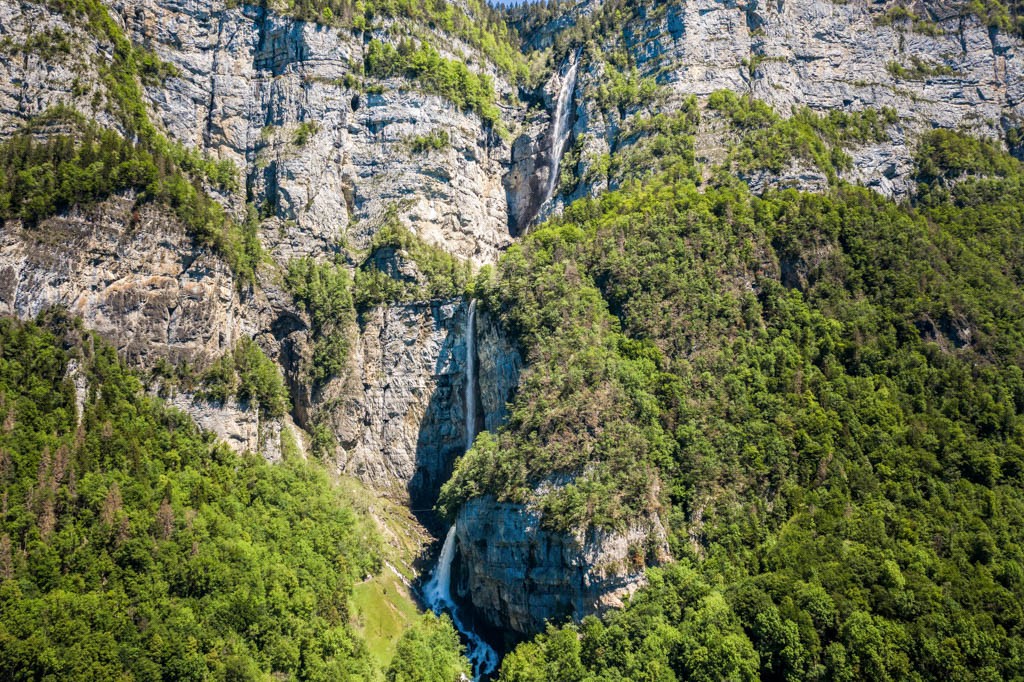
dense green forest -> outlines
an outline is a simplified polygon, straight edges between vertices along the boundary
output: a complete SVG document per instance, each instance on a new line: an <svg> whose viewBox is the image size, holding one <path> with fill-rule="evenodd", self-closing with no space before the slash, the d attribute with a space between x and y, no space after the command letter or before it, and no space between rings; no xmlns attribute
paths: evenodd
<svg viewBox="0 0 1024 682"><path fill-rule="evenodd" d="M294 257L279 269L281 294L305 314L311 347L300 374L315 390L346 370L357 325L379 305L472 295L514 335L527 361L506 426L478 437L443 489L437 510L450 520L467 500L481 496L530 505L548 531L621 530L643 516L665 522L673 563L648 569L648 583L622 609L575 623L557 623L508 654L497 677L502 680L1024 680L1024 187L1024 166L996 143L941 129L919 135L913 196L900 204L841 181L854 145L884 142L899 120L891 108L819 115L804 107L784 116L756 100L725 91L683 101L672 114L652 113L664 89L621 54L608 52L593 104L622 118L614 153L586 160L582 135L568 147L558 180L561 193L602 176L616 191L578 201L509 248L497 266L481 271L419 238L386 211L367 248L357 251L340 241L329 254ZM356 631L352 610L353 586L382 569L382 539L322 467L289 444L279 465L232 451L153 396L110 346L56 310L29 324L0 317L0 677L7 679L320 679L452 682L470 671L450 619L424 615L398 640L394 659L383 669ZM0 217L36 231L53 215L122 194L167 206L198 241L220 253L247 287L264 261L256 209L235 221L211 195L238 191L238 170L171 143L150 120L140 86L173 75L173 68L130 42L99 0L44 0L110 48L96 102L120 130L106 130L63 107L52 109L0 143ZM365 36L365 51L349 80L403 78L502 129L493 82L431 46L432 30L457 35L520 84L528 80L527 62L505 17L526 34L570 10L572 2L533 3L503 14L481 2L266 0L264 6ZM213 402L248 400L264 418L282 418L292 406L279 368L248 338L196 374L163 365L150 369L166 392L179 386ZM546 57L554 64L578 46L613 35L653 3L610 0L557 35ZM774 188L757 197L740 178L784 171L794 162L821 170L829 186L819 194ZM697 166L694 137L704 115L724 122L725 159L715 169ZM996 28L1020 32L1017 3L988 0L959 7ZM932 33L931 20L899 4L879 11L877 22ZM314 456L337 451L326 406L310 426ZM942 75L941 67L893 61L888 71L904 80ZM409 139L410 153L428 155L451 144L443 131ZM70 52L67 35L53 33L24 48ZM292 141L302 147L319 124L305 120ZM640 547L637 565L660 562L658 547ZM389 21L403 16L427 27L422 33Z"/></svg>
<svg viewBox="0 0 1024 682"><path fill-rule="evenodd" d="M455 630L447 619L423 618L404 638L388 671L380 671L350 625L352 584L380 568L380 540L372 526L351 511L351 505L320 467L294 455L273 466L253 454L239 455L198 430L189 418L144 393L139 379L119 362L114 349L62 313L53 312L36 324L0 319L0 477L3 493L0 515L0 678L11 680L61 679L66 680L256 680L270 677L315 680L417 680L450 680L467 668ZM234 355L254 396L261 393L254 352L245 344ZM86 394L76 397L76 376L87 382ZM425 659L436 661L432 668L419 668ZM422 676L410 676L408 670L424 669Z"/></svg>
<svg viewBox="0 0 1024 682"><path fill-rule="evenodd" d="M1018 679L1024 667L1024 289L1024 256L1020 244L1023 166L996 146L946 131L925 135L918 148L919 197L914 205L899 205L866 190L840 184L824 195L775 190L757 198L727 173L699 188L688 173L665 172L596 199L580 201L509 249L489 284L476 292L516 332L529 358L509 423L496 434L482 434L443 490L441 509L451 515L464 499L484 494L535 505L548 528L622 527L636 516L658 512L668 521L675 566L651 571L650 582L622 612L553 630L516 650L502 665L502 680L585 679ZM883 120L872 116L841 136L872 137ZM713 101L735 118L753 105ZM798 117L789 130L819 128L823 121ZM538 483L566 477L573 482L553 490ZM839 136L827 125L821 139Z"/></svg>

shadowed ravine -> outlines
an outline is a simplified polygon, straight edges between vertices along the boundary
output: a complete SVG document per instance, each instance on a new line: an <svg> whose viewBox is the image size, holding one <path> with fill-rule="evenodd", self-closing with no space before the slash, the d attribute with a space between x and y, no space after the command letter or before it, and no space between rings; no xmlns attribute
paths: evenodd
<svg viewBox="0 0 1024 682"><path fill-rule="evenodd" d="M459 617L458 609L451 595L451 571L456 552L456 526L452 525L448 531L435 568L429 581L423 588L423 599L431 610L438 614L449 613L455 625L466 641L467 655L473 666L474 679L479 680L483 676L494 672L499 662L497 652ZM468 312L466 334L466 374L465 403L466 451L471 447L476 433L476 352L475 333L476 301L471 301Z"/></svg>

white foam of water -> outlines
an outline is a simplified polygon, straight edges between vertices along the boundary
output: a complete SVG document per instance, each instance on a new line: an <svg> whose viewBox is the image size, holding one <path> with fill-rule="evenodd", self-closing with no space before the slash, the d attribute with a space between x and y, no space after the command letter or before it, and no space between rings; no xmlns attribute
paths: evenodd
<svg viewBox="0 0 1024 682"><path fill-rule="evenodd" d="M577 52L570 65L562 81L556 103L550 140L549 157L549 174L544 201L541 206L546 205L552 198L558 185L561 161L571 129L568 125L571 112L571 106L576 85L579 60L579 52Z"/></svg>
<svg viewBox="0 0 1024 682"><path fill-rule="evenodd" d="M462 621L451 595L451 570L456 551L456 526L452 525L448 532L431 579L423 588L423 597L429 608L436 613L449 612L455 626L467 641L467 656L473 666L474 680L479 680L483 675L492 673L497 667L499 659L496 651ZM465 414L466 450L471 449L476 432L476 301L471 301L469 306L466 333L466 361Z"/></svg>
<svg viewBox="0 0 1024 682"><path fill-rule="evenodd" d="M497 652L459 618L457 608L451 596L451 568L456 550L456 526L452 525L448 532L432 577L423 590L424 599L432 611L439 614L445 612L449 613L455 626L465 638L467 643L466 654L473 666L474 680L479 680L481 676L494 672L499 662Z"/></svg>

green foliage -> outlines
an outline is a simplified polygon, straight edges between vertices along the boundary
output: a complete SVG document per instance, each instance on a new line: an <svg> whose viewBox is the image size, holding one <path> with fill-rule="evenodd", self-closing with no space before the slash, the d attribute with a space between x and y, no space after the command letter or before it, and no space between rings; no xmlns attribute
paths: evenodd
<svg viewBox="0 0 1024 682"><path fill-rule="evenodd" d="M473 73L463 62L444 58L432 46L409 39L402 40L397 49L392 45L373 38L366 49L364 69L368 76L381 79L400 76L414 80L427 92L438 94L447 98L459 107L474 111L489 125L500 126L500 113L496 105L493 84L487 75Z"/></svg>
<svg viewBox="0 0 1024 682"><path fill-rule="evenodd" d="M661 113L651 116L634 116L625 121L617 142L617 152L608 162L607 173L616 184L658 173L670 173L679 179L688 178L696 182L700 176L695 165L694 143L693 137L700 122L699 106L695 97L689 97L672 115Z"/></svg>
<svg viewBox="0 0 1024 682"><path fill-rule="evenodd" d="M447 615L438 617L431 613L421 615L419 622L403 634L398 643L396 653L386 674L387 682L448 682L469 677L472 671L461 653L462 647L458 633Z"/></svg>
<svg viewBox="0 0 1024 682"><path fill-rule="evenodd" d="M150 122L139 84L157 84L176 73L175 67L160 61L153 53L132 45L100 0L45 0L48 8L65 15L71 23L81 24L98 41L112 46L113 58L100 66L107 110L135 142L117 142L76 113L59 106L34 120L24 135L31 135L56 118L73 123L79 134L99 143L99 149L85 150L85 158L77 158L78 150L62 138L53 143L35 143L34 157L24 139L6 142L0 154L6 167L5 187L0 189L0 211L8 212L17 203L21 192L28 192L32 197L17 208L31 221L43 218L47 212L71 206L70 202L100 200L108 193L128 189L145 190L144 197L158 199L170 205L201 243L219 251L237 275L239 285L251 284L262 255L254 223L236 225L204 191L203 181L224 192L237 190L237 170L229 160L215 161L168 139ZM10 174L22 173L27 187L15 185ZM82 163L101 162L101 166L82 167ZM95 171L105 175L95 179L88 176ZM4 159L9 153L19 157L9 161ZM72 160L54 153L71 153Z"/></svg>
<svg viewBox="0 0 1024 682"><path fill-rule="evenodd" d="M874 23L877 25L894 26L897 30L902 31L908 26L915 32L935 37L943 34L942 29L934 22L929 19L920 17L907 7L901 4L895 4L887 9L884 13L875 16Z"/></svg>
<svg viewBox="0 0 1024 682"><path fill-rule="evenodd" d="M0 220L18 218L31 226L46 218L75 206L86 206L118 193L133 191L138 195L137 202L157 201L170 207L200 243L221 253L242 284L254 281L256 268L263 257L254 214L240 225L229 218L220 205L206 194L199 183L182 172L174 156L165 155L166 148L130 142L115 132L101 128L69 110L59 108L50 111L21 133L0 143ZM32 130L61 121L74 129L74 134L52 136L41 142L36 140Z"/></svg>
<svg viewBox="0 0 1024 682"><path fill-rule="evenodd" d="M355 273L355 303L358 309L365 310L381 304L451 298L465 294L470 288L472 280L472 264L460 260L439 247L428 244L406 228L393 211L388 213L383 224L373 237L369 255ZM404 261L413 265L413 272L400 268Z"/></svg>
<svg viewBox="0 0 1024 682"><path fill-rule="evenodd" d="M410 150L413 154L420 154L432 151L440 151L450 148L450 140L447 131L438 129L423 135L412 136L408 141Z"/></svg>
<svg viewBox="0 0 1024 682"><path fill-rule="evenodd" d="M782 118L763 102L749 97L741 97L730 91L717 91L709 97L708 107L722 112L741 134L740 142L733 150L732 161L740 172L748 172L760 169L781 172L791 160L796 159L812 162L834 182L839 171L850 168L851 159L841 148L846 145L886 140L886 128L896 121L896 112L888 107L881 110L867 109L852 113L833 111L824 116L815 113L805 106L794 110L792 117Z"/></svg>
<svg viewBox="0 0 1024 682"><path fill-rule="evenodd" d="M670 546L682 565L657 573L623 612L545 635L508 657L502 679L592 679L1013 679L1024 666L1024 579L1024 288L1024 249L1019 238L1024 182L1019 163L990 144L939 132L925 138L921 146L922 177L967 178L912 205L897 205L867 190L840 185L826 196L776 191L757 199L735 180L699 189L665 172L594 200L579 201L507 251L493 280L476 293L519 338L528 360L507 426L478 438L442 491L441 511L453 515L464 500L483 495L529 504L546 527L578 533L591 526L624 528L636 518L658 512L670 527ZM880 130L875 124L821 118L812 125L820 140L864 139ZM773 123L769 112L745 105L736 118L757 130Z"/></svg>
<svg viewBox="0 0 1024 682"><path fill-rule="evenodd" d="M47 322L55 331L0 319L0 402L5 427L0 432L0 469L5 499L0 520L0 675L5 679L268 679L367 680L375 675L364 646L350 629L348 607L353 582L379 567L379 539L354 514L323 470L297 459L271 466L255 455L240 456L200 433L188 418L144 394L140 382L119 363L113 349L60 315ZM75 388L66 371L73 358L88 381L88 397L76 416Z"/></svg>
<svg viewBox="0 0 1024 682"><path fill-rule="evenodd" d="M1006 177L1012 175L1021 175L1021 163L1005 153L996 141L979 139L950 130L935 129L922 136L915 157L919 173L919 179L928 182L941 179L948 180L956 179L965 175Z"/></svg>
<svg viewBox="0 0 1024 682"><path fill-rule="evenodd" d="M423 2L416 0L287 0L283 6L273 0L261 0L259 4L274 10L283 11L302 20L368 31L378 19L393 18L432 28L460 38L479 50L499 69L511 77L521 79L526 75L525 61L518 48L518 36L510 29L500 11L483 0L469 0L457 3L438 0Z"/></svg>
<svg viewBox="0 0 1024 682"><path fill-rule="evenodd" d="M658 87L654 78L648 77L641 77L635 65L625 73L616 68L610 63L606 63L604 74L604 81L597 89L595 95L598 106L605 110L616 109L623 116L628 109L650 103L656 94Z"/></svg>
<svg viewBox="0 0 1024 682"><path fill-rule="evenodd" d="M586 142L586 135L579 135L575 139L572 145L566 150L561 158L557 193L567 195L572 193L578 185L579 181L577 170L583 148Z"/></svg>
<svg viewBox="0 0 1024 682"><path fill-rule="evenodd" d="M354 280L341 256L333 262L318 262L311 258L292 260L284 283L311 318L314 343L313 361L307 372L313 381L321 382L343 373L349 350L357 311L362 312L379 305L456 297L464 294L472 287L472 266L420 239L401 224L395 212L391 210L374 236L367 256L355 270Z"/></svg>
<svg viewBox="0 0 1024 682"><path fill-rule="evenodd" d="M705 682L758 680L760 657L742 628L740 620L720 590L711 589L694 570L678 564L664 570L652 570L649 575L650 585L621 612L611 612L603 622L591 616L578 626L552 627L532 641L521 645L504 659L498 678L500 682L541 682L554 679L593 682L612 679L669 681L690 680Z"/></svg>
<svg viewBox="0 0 1024 682"><path fill-rule="evenodd" d="M351 342L350 336L355 318L352 290L352 281L348 270L342 263L319 262L309 258L290 261L285 283L297 302L310 315L314 344L312 365L307 371L314 382L322 382L331 377L340 375L344 370Z"/></svg>
<svg viewBox="0 0 1024 682"><path fill-rule="evenodd" d="M895 61L891 61L887 63L887 71L896 78L903 80L924 80L934 76L951 75L955 73L951 67L945 64L933 64L922 60L915 55L911 57L911 65L907 67Z"/></svg>
<svg viewBox="0 0 1024 682"><path fill-rule="evenodd" d="M973 14L990 27L1019 35L1024 34L1024 9L1019 0L969 0L964 3L962 11L966 14Z"/></svg>
<svg viewBox="0 0 1024 682"><path fill-rule="evenodd" d="M270 417L281 417L288 411L290 402L278 366L269 359L252 339L246 338L238 342L232 352L219 359L201 376L199 396L222 403L234 396L240 400L254 402L263 414Z"/></svg>
<svg viewBox="0 0 1024 682"><path fill-rule="evenodd" d="M306 145L310 138L319 131L319 126L317 122L313 121L304 121L298 125L293 134L293 143L297 146L301 147Z"/></svg>
<svg viewBox="0 0 1024 682"><path fill-rule="evenodd" d="M58 27L34 33L28 37L23 44L16 46L17 51L27 54L31 54L46 62L51 62L68 56L73 53L71 37ZM7 49L15 48L9 36L4 38Z"/></svg>

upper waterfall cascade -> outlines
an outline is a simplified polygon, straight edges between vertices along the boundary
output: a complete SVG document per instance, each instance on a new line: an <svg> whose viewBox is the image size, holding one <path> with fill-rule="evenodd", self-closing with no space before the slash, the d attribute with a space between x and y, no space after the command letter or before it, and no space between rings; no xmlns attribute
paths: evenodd
<svg viewBox="0 0 1024 682"><path fill-rule="evenodd" d="M572 59L568 69L562 81L556 102L550 138L549 159L550 168L544 200L540 206L547 205L553 197L558 186L561 162L571 130L569 121L572 110L573 95L575 91L580 55L578 51Z"/></svg>

